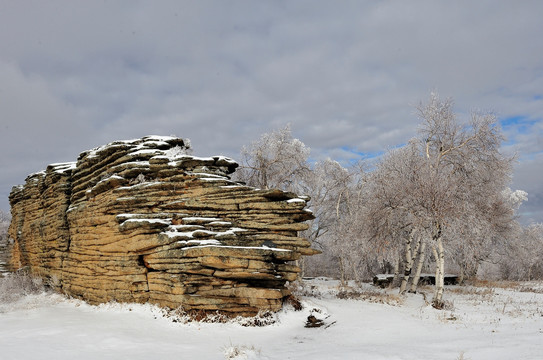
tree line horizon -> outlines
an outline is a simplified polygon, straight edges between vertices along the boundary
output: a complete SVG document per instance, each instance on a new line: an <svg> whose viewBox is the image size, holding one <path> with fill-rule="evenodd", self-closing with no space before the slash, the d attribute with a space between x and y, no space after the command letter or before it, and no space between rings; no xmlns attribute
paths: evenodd
<svg viewBox="0 0 543 360"><path fill-rule="evenodd" d="M304 235L324 254L303 260L301 266L305 275L338 277L344 285L350 280L361 282L378 273L394 273L400 293L416 292L421 273L431 269L436 278L433 305L439 308L443 306L444 277L446 269L457 273L462 281L480 276L504 279L527 280L543 278L543 224L520 225L516 211L527 198L527 192L510 190L515 156L505 156L499 149L505 140L494 113L473 111L467 121L460 121L451 98L441 99L437 93L431 93L429 99L415 107L420 121L418 130L407 144L385 151L370 168L367 163L360 161L347 167L330 158L309 163L310 150L301 140L293 138L289 126L267 133L241 149L240 169L234 175L236 180L258 188L275 188L310 196L309 208L316 214Z"/></svg>
<svg viewBox="0 0 543 360"><path fill-rule="evenodd" d="M302 276L329 276L338 278L344 287L350 279L360 283L380 273L393 273L400 293L417 291L421 273L432 271L435 275L434 307L443 308L444 277L446 270L457 273L462 281L478 277L513 280L543 279L543 224L520 225L516 211L527 198L527 192L510 189L515 157L502 154L500 148L505 139L495 115L489 112L472 112L467 121L460 121L453 108L452 98L441 99L437 93L431 93L429 99L415 107L421 124L407 144L386 151L369 167L367 162L359 161L346 167L329 158L314 162L309 162L310 150L302 141L293 137L289 125L265 134L242 148L240 165L233 178L250 186L267 189L275 188L310 197L309 208L316 217L302 234L323 254L301 260ZM10 215L0 210L0 245L7 244L7 231Z"/></svg>

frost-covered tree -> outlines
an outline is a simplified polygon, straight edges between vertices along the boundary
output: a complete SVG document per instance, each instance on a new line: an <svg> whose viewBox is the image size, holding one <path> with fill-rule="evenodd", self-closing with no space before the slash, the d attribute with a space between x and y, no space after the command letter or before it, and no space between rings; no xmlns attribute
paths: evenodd
<svg viewBox="0 0 543 360"><path fill-rule="evenodd" d="M510 180L513 159L503 156L499 150L503 138L494 115L485 113L473 113L468 123L461 123L453 111L452 99L441 100L437 94L431 94L429 102L418 107L418 112L422 123L419 130L420 135L403 148L390 151L377 166L373 187L375 196L371 205L373 216L368 220L373 223L374 238L390 238L392 242L404 242L404 275L406 280L414 266L413 254L423 246L425 239L432 252L436 267L436 285L433 303L437 307L441 306L443 296L446 252L455 246L455 241L476 250L483 243L499 236L505 230L502 225L513 219L513 213L504 200L502 192ZM463 231L457 237L459 229Z"/></svg>
<svg viewBox="0 0 543 360"><path fill-rule="evenodd" d="M489 262L497 266L499 271L499 275L501 279L515 280L528 280L543 279L543 224L539 223L532 224L528 226L522 226L515 221L507 232L507 236L495 245L491 254ZM524 191L519 190L513 191L507 187L502 193L505 204L512 209L517 210L523 202L528 200L528 194Z"/></svg>
<svg viewBox="0 0 543 360"><path fill-rule="evenodd" d="M305 192L304 181L310 171L310 167L308 161L310 150L302 141L293 137L289 126L288 125L282 129L263 134L259 139L253 142L248 146L244 146L241 151L241 162L240 167L236 173L235 178L257 188L268 189L275 188L287 191L300 192Z"/></svg>
<svg viewBox="0 0 543 360"><path fill-rule="evenodd" d="M308 173L304 180L307 195L309 195L311 199L309 207L316 218L309 222L309 229L303 232L302 235L310 240L312 247L322 251L321 255L307 259L303 259L302 270L309 270L312 275L329 275L336 273L337 269L334 265L332 246L330 239L334 231L334 224L336 221L336 210L338 202L344 197L352 177L351 173L337 162L329 158L315 163Z"/></svg>
<svg viewBox="0 0 543 360"><path fill-rule="evenodd" d="M311 166L308 161L309 149L300 140L293 138L289 126L282 129L264 134L256 141L241 149L241 165L235 179L260 188L277 188L310 196L309 208L316 218L309 223L310 228L301 235L308 238L314 248L321 250L324 254L307 259L303 259L300 265L305 274L307 263L312 275L341 273L345 279L345 264L349 264L350 273L353 274L354 261L349 260L352 256L360 254L354 247L355 241L347 232L353 233L355 220L347 221L346 209L354 213L353 208L359 204L354 199L355 194L354 185L357 174L354 167L350 170L345 168L336 161L329 159L318 161ZM346 249L352 247L351 251Z"/></svg>
<svg viewBox="0 0 543 360"><path fill-rule="evenodd" d="M289 127L266 134L242 150L242 163L238 178L250 185L262 188L276 188L311 195L310 207L316 216L305 236L325 252L326 264L321 265L320 270L333 268L336 263L341 279L361 279L383 267L390 268L393 263L399 274L400 291L416 291L419 276L424 264L434 263L436 271L435 307L442 305L446 261L468 277L476 274L481 263L487 261L495 248L503 249L508 240L518 227L513 214L525 197L525 193L507 189L512 171L512 159L502 155L499 150L503 137L493 114L473 112L467 122L461 122L453 111L453 103L451 99L441 100L437 94L431 94L429 101L417 108L421 121L418 136L402 147L388 151L370 173L354 169L346 169L333 160L320 161L312 167L308 164L309 149L300 141L292 137Z"/></svg>
<svg viewBox="0 0 543 360"><path fill-rule="evenodd" d="M311 221L309 230L303 234L312 242L328 231L326 223L327 215L326 206L327 200L332 194L330 186L321 182L330 167L334 166L333 161L318 163L315 174L308 163L310 149L301 141L293 137L289 125L284 128L263 134L258 140L254 141L248 146L243 146L241 150L241 162L240 167L234 175L234 180L243 182L250 186L265 189L270 189L274 188L297 193L301 195L308 195L313 198L311 203L316 219ZM302 258L300 265L303 274L305 270L305 262Z"/></svg>
<svg viewBox="0 0 543 360"><path fill-rule="evenodd" d="M7 234L11 218L9 214L1 210L0 211L0 242L5 241L7 238Z"/></svg>
<svg viewBox="0 0 543 360"><path fill-rule="evenodd" d="M336 220L338 203L346 196L353 176L350 172L336 161L328 158L322 161L316 162L304 180L304 186L307 188L308 194L311 198L310 206L315 217L306 235L316 244L318 239L330 233L333 228L333 224Z"/></svg>
<svg viewBox="0 0 543 360"><path fill-rule="evenodd" d="M11 218L8 213L6 213L1 210L0 211L0 263L2 263L6 262L6 255L7 257L6 249L8 244L7 239L8 241L8 230Z"/></svg>
<svg viewBox="0 0 543 360"><path fill-rule="evenodd" d="M442 101L437 94L432 94L428 103L418 106L419 115L423 123L420 130L421 142L424 146L425 165L424 170L426 178L424 195L418 203L430 222L431 244L436 262L436 289L433 304L439 307L442 302L445 268L445 247L449 239L445 235L458 218L481 226L470 227L472 236L487 237L492 236L491 230L497 229L497 217L501 221L514 215L503 203L501 193L510 181L513 159L503 156L499 151L503 137L493 114L472 112L469 122L461 123L452 110L453 104L451 99ZM485 229L486 233L476 232L481 229ZM466 232L464 240L468 238L470 234Z"/></svg>
<svg viewBox="0 0 543 360"><path fill-rule="evenodd" d="M426 214L418 202L424 191L424 183L427 178L424 172L425 161L421 155L419 144L415 138L406 146L388 151L382 158L369 178L370 195L366 204L367 209L365 221L368 225L368 232L373 242L378 246L388 250L388 256L396 257L396 272L400 271L400 293L406 291L409 279L412 275L413 270L421 269L419 262L424 261L426 254L426 246L425 235L429 226Z"/></svg>
<svg viewBox="0 0 543 360"><path fill-rule="evenodd" d="M500 206L500 195L510 181L513 159L503 156L499 150L503 137L493 114L472 112L470 122L462 124L452 110L453 102L449 99L442 101L437 94L432 94L428 103L418 107L419 115L423 122L420 131L421 139L424 144L426 183L427 190L419 203L431 223L432 250L436 259L436 291L434 297L434 304L439 307L442 302L445 268L445 243L449 240L443 236L455 219L461 218L482 224L495 224L493 215L502 217L506 209L491 211ZM488 231L493 228L483 225Z"/></svg>
<svg viewBox="0 0 543 360"><path fill-rule="evenodd" d="M326 239L329 246L329 252L333 256L338 267L341 283L344 286L348 279L353 279L359 282L363 279L366 261L366 256L371 253L365 246L367 243L364 230L363 216L364 210L364 200L366 196L366 190L365 186L366 178L365 173L362 166L354 166L344 173L349 175L338 187L339 193L332 204L330 223L331 230L329 235Z"/></svg>
<svg viewBox="0 0 543 360"><path fill-rule="evenodd" d="M506 243L500 251L501 255L498 264L501 278L511 280L539 280L543 279L543 224L537 223L524 227L519 227L516 236L514 236Z"/></svg>
<svg viewBox="0 0 543 360"><path fill-rule="evenodd" d="M526 192L519 190L513 192L508 187L502 191L491 194L484 201L488 206L481 206L480 201L475 204L483 208L483 212L478 216L472 216L472 211L466 211L463 216L451 220L451 224L447 228L446 236L449 240L447 255L451 263L456 265L459 272L461 281L465 279L474 278L482 264L487 262L491 263L496 252L510 246L510 242L519 232L521 227L516 220L515 212L523 201L527 199ZM507 256L507 261L515 261L514 257ZM474 211L478 210L474 207Z"/></svg>
<svg viewBox="0 0 543 360"><path fill-rule="evenodd" d="M501 195L503 199L511 209L515 210L515 211L519 209L523 202L528 201L528 193L525 191L521 190L517 190L513 191L508 187L502 191Z"/></svg>

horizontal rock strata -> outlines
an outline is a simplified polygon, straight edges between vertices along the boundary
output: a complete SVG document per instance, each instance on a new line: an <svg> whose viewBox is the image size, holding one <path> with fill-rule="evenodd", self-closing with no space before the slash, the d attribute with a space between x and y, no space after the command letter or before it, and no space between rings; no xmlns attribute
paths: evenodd
<svg viewBox="0 0 543 360"><path fill-rule="evenodd" d="M80 154L77 162L49 165L45 171L28 176L25 185L14 187L10 195L12 211L10 269L28 267L32 273L45 277L52 286L65 293L92 303L115 302L149 302L171 308L181 307L185 310L216 311L234 315L252 315L261 310L277 311L288 294L285 283L296 279L300 269L292 263L302 256L315 254L306 239L298 237L298 232L307 228L305 221L313 217L310 211L304 209L308 199L278 190L259 190L231 181L229 177L238 165L232 160L221 156L204 158L187 155L187 148L180 138L151 136L140 139L115 142Z"/></svg>

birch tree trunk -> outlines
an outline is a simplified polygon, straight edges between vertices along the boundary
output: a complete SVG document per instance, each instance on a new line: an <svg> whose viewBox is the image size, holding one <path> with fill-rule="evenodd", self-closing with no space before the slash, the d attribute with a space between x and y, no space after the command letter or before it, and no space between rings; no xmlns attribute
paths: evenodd
<svg viewBox="0 0 543 360"><path fill-rule="evenodd" d="M351 270L352 271L354 280L357 286L361 286L362 282L357 268L354 262L351 258L349 261L349 262Z"/></svg>
<svg viewBox="0 0 543 360"><path fill-rule="evenodd" d="M410 289L409 292L415 293L419 282L423 264L425 259L426 241L422 241L422 238L420 241L420 247L418 253L417 264Z"/></svg>
<svg viewBox="0 0 543 360"><path fill-rule="evenodd" d="M341 287L345 287L346 286L346 282L345 265L342 256L339 256L339 260L340 276L340 283Z"/></svg>
<svg viewBox="0 0 543 360"><path fill-rule="evenodd" d="M401 283L400 288L400 294L405 293L411 272L413 264L413 258L412 245L413 239L416 231L414 228L409 235L406 240L405 249L405 261L404 272Z"/></svg>
<svg viewBox="0 0 543 360"><path fill-rule="evenodd" d="M445 273L444 268L444 249L442 239L441 232L439 230L435 240L436 244L434 247L434 253L436 257L436 263L435 286L435 292L433 302L433 306L438 309L444 308L443 307L444 278Z"/></svg>
<svg viewBox="0 0 543 360"><path fill-rule="evenodd" d="M401 255L397 254L396 263L395 261L394 270L394 275L393 284L395 284L396 285L399 281L400 263L401 261L400 256Z"/></svg>

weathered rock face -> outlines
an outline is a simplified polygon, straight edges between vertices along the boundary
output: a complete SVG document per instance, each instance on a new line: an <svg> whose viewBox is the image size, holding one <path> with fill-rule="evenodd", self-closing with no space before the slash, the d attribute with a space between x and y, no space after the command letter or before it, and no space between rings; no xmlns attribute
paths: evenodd
<svg viewBox="0 0 543 360"><path fill-rule="evenodd" d="M299 268L290 262L315 253L306 239L298 237L298 231L308 228L304 221L312 218L311 212L304 210L307 199L277 190L259 190L231 181L228 176L238 166L233 160L223 157L199 158L185 154L186 147L182 139L156 136L133 140L116 142L82 153L76 163L52 164L44 171L27 177L25 185L14 187L10 195L12 218L9 234L11 240L10 269L28 267L32 273L45 277L59 290L92 303L113 301L128 302L149 302L172 308L182 307L186 310L219 311L232 314L251 315L263 309L275 311L280 309L283 298L288 295L285 283L296 279Z"/></svg>

